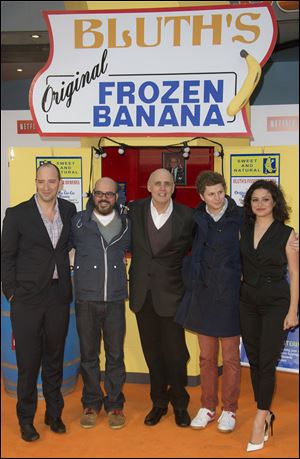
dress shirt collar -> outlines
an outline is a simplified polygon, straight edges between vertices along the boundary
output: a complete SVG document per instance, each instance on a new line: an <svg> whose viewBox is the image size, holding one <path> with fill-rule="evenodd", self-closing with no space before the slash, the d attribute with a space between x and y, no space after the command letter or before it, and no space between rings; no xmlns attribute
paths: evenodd
<svg viewBox="0 0 300 459"><path fill-rule="evenodd" d="M41 215L42 216L47 220L47 217L44 215L43 210L38 201L38 199L37 192L34 196L36 204ZM59 214L58 199L56 198L55 206L54 208L54 212L55 216L54 219L56 219Z"/></svg>
<svg viewBox="0 0 300 459"><path fill-rule="evenodd" d="M228 201L226 197L225 196L224 203L224 204L221 210L216 214L211 213L208 209L208 207L206 204L206 211L213 219L216 222L220 220L226 211L226 210L228 206Z"/></svg>
<svg viewBox="0 0 300 459"><path fill-rule="evenodd" d="M158 230L160 228L163 226L170 216L173 210L173 202L171 198L169 205L163 213L158 213L158 212L154 205L152 199L151 201L150 208L151 214L154 224Z"/></svg>

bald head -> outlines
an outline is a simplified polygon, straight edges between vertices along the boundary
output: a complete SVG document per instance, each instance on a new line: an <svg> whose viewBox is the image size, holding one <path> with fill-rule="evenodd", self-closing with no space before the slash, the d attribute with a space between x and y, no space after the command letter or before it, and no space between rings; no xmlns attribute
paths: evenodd
<svg viewBox="0 0 300 459"><path fill-rule="evenodd" d="M149 187L150 186L157 180L162 181L160 180L167 181L168 181L174 184L174 180L172 175L167 169L162 168L158 169L157 169L150 174L147 184L148 188L148 192L149 190L150 192Z"/></svg>
<svg viewBox="0 0 300 459"><path fill-rule="evenodd" d="M177 157L174 157L170 158L170 166L171 168L175 168L175 167L179 166L180 162L179 158Z"/></svg>
<svg viewBox="0 0 300 459"><path fill-rule="evenodd" d="M95 184L94 190L101 190L102 192L102 188L107 188L106 192L107 191L112 191L116 193L118 188L117 184L114 180L109 177L103 177L99 179L98 179Z"/></svg>
<svg viewBox="0 0 300 459"><path fill-rule="evenodd" d="M170 202L175 187L173 177L171 173L165 169L158 169L151 173L148 180L147 187L148 190L151 194L152 198L152 202L155 207L159 213L163 212L168 206Z"/></svg>

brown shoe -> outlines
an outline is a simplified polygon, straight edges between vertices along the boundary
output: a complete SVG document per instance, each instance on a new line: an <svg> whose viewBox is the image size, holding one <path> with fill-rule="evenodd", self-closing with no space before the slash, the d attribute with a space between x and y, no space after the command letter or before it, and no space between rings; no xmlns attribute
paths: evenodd
<svg viewBox="0 0 300 459"><path fill-rule="evenodd" d="M109 426L113 429L118 429L122 428L125 424L125 417L122 410L113 410L109 412L108 413L108 422Z"/></svg>
<svg viewBox="0 0 300 459"><path fill-rule="evenodd" d="M81 427L86 428L84 429L92 428L96 425L97 415L98 417L98 412L92 408L85 408L83 414L80 419L80 423Z"/></svg>

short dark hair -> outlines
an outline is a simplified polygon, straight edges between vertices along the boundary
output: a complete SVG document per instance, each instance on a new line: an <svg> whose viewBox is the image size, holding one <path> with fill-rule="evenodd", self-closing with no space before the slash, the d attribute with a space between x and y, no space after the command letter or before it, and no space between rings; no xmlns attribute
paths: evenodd
<svg viewBox="0 0 300 459"><path fill-rule="evenodd" d="M199 174L196 179L195 185L198 193L203 195L205 191L206 186L211 186L219 184L221 184L226 192L226 183L224 177L220 174L216 172L209 170L208 171L204 171Z"/></svg>
<svg viewBox="0 0 300 459"><path fill-rule="evenodd" d="M246 193L244 200L245 218L245 224L250 223L254 223L255 219L255 215L252 211L251 204L251 199L254 191L258 189L263 189L269 191L275 204L273 208L273 215L274 219L279 221L283 223L289 219L289 213L291 209L287 204L282 190L279 185L272 181L261 179L254 182L250 187Z"/></svg>
<svg viewBox="0 0 300 459"><path fill-rule="evenodd" d="M48 162L43 162L36 170L36 179L37 177L38 171L42 168L51 166L55 168L57 172L58 178L60 180L61 180L61 176L60 169L53 163L50 162L52 161L46 161Z"/></svg>

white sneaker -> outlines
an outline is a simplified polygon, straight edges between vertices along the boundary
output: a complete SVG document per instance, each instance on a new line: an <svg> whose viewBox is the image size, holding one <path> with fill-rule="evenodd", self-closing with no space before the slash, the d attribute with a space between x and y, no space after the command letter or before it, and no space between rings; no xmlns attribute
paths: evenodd
<svg viewBox="0 0 300 459"><path fill-rule="evenodd" d="M236 414L230 411L225 411L223 410L221 415L218 420L218 430L223 433L229 433L233 431L235 427L236 421Z"/></svg>
<svg viewBox="0 0 300 459"><path fill-rule="evenodd" d="M213 421L215 418L215 412L205 408L200 408L196 416L191 422L191 427L195 429L204 429L207 425L208 423Z"/></svg>

